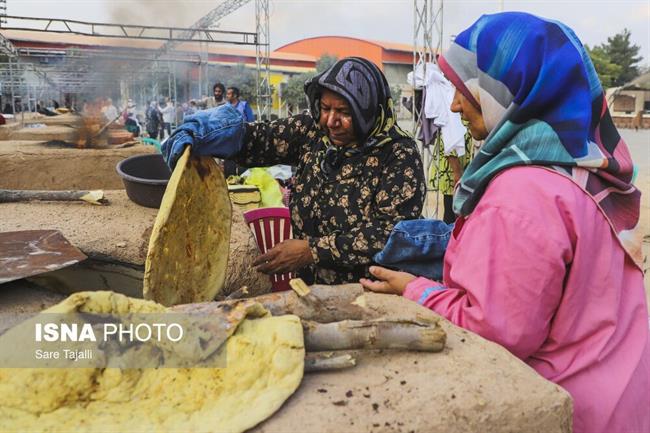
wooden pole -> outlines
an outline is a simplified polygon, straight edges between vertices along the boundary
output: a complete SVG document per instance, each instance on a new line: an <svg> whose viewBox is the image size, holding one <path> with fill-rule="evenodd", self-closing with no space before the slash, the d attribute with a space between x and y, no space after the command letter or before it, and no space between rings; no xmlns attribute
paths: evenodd
<svg viewBox="0 0 650 433"><path fill-rule="evenodd" d="M435 352L441 351L444 347L446 338L445 332L437 325L424 325L404 320L404 321L378 319L374 320L346 320L326 324L302 320L305 339L305 349L310 352L338 350L371 349L390 349Z"/></svg>
<svg viewBox="0 0 650 433"><path fill-rule="evenodd" d="M0 203L31 201L37 200L44 201L85 201L93 204L102 205L108 204L108 200L104 198L104 194L102 190L88 191L65 190L61 191L37 190L14 190L0 189Z"/></svg>

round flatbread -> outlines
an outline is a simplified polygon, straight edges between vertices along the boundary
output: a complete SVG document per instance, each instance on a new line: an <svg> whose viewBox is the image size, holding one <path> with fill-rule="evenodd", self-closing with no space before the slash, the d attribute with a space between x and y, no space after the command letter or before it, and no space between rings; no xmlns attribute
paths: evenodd
<svg viewBox="0 0 650 433"><path fill-rule="evenodd" d="M258 304L252 302L218 314L213 312L214 320L209 322L218 326L226 341L214 352L206 355L208 366L213 359L226 360L222 368L75 368L72 359L65 368L0 368L0 413L2 432L73 432L100 433L145 432L243 432L272 416L299 387L303 375L305 354L301 321L297 316L288 315L272 317ZM168 309L155 303L110 292L81 292L72 295L61 303L41 313L40 323L45 320L42 316L75 312L112 314L118 318L129 313L165 313ZM34 324L24 322L0 336L0 344L16 343L11 333L33 334ZM136 346L129 346L122 355L128 357L128 351L136 351ZM93 352L100 353L103 349L98 342Z"/></svg>
<svg viewBox="0 0 650 433"><path fill-rule="evenodd" d="M221 169L212 157L192 157L189 146L180 158L167 186L151 235L145 266L143 293L145 298L167 306L212 300L223 290L228 259L232 211L226 182Z"/></svg>

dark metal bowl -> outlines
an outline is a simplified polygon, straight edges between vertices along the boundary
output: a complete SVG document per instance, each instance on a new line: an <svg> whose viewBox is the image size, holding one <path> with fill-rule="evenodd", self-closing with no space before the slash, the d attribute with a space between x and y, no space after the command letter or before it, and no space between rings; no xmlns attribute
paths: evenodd
<svg viewBox="0 0 650 433"><path fill-rule="evenodd" d="M171 171L165 163L161 154L146 154L144 155L137 155L124 159L117 164L116 169L123 181L129 199L139 205L152 208L159 208L169 179L171 175Z"/></svg>

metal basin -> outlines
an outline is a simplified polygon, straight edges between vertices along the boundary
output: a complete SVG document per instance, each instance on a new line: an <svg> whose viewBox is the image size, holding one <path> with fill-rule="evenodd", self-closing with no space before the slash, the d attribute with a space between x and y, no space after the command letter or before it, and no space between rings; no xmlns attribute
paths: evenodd
<svg viewBox="0 0 650 433"><path fill-rule="evenodd" d="M124 159L117 164L116 169L123 181L129 199L139 205L152 208L159 208L171 173L161 154L147 154L143 155L137 155Z"/></svg>

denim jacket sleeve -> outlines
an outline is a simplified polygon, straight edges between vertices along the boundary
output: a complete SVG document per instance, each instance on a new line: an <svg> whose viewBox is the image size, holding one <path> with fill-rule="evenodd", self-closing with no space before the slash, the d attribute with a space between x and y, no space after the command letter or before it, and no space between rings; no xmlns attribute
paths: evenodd
<svg viewBox="0 0 650 433"><path fill-rule="evenodd" d="M207 110L203 110L186 117L184 123L163 143L162 152L168 165L173 168L187 145L191 145L193 153L197 155L218 157L228 159L241 150L244 138L245 124L241 114L229 104Z"/></svg>
<svg viewBox="0 0 650 433"><path fill-rule="evenodd" d="M245 167L262 166L268 166L278 164L283 164L297 166L302 156L309 148L311 142L320 131L316 123L310 115L299 115L277 120L269 123L263 122L249 123L245 124L244 145L240 152L231 159Z"/></svg>

